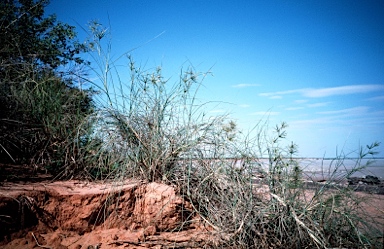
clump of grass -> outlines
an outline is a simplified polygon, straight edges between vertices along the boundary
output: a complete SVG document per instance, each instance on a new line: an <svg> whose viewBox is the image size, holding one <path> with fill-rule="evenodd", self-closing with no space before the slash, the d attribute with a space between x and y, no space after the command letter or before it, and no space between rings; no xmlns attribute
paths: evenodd
<svg viewBox="0 0 384 249"><path fill-rule="evenodd" d="M286 123L275 127L274 135L269 139L260 128L259 137L252 142L245 143L247 148L243 148L237 162L223 158L206 159L202 158L185 161L181 171L184 194L195 206L196 211L212 226L221 239L220 247L255 248L327 248L334 247L357 248L370 248L374 246L380 247L380 243L374 239L383 235L379 225L373 226L361 211L362 201L356 197L351 189L334 184L332 176L324 183L314 188L308 188L304 181L301 168L293 157L297 150L295 145L291 144L284 148L279 147L285 137ZM366 165L359 164L363 158L358 158L356 167L340 175L339 170L335 170L339 180L344 179L354 172L363 169ZM374 150L378 144L367 146L368 150L360 155L366 156L374 154ZM268 153L267 163L261 158L259 153ZM255 177L261 173L266 177L260 180ZM329 184L335 187L328 188ZM256 155L251 153L257 151Z"/></svg>
<svg viewBox="0 0 384 249"><path fill-rule="evenodd" d="M178 165L178 159L197 153L195 148L201 148L209 144L215 143L217 127L223 127L226 116L214 117L207 117L202 109L203 105L197 102L196 94L202 81L209 73L196 73L191 66L182 71L179 78L175 83L171 83L163 77L161 67L156 68L152 71L144 70L137 66L128 54L126 58L126 67L128 74L124 79L116 69L117 60L110 59L110 45L105 51L99 38L106 32L99 24L93 22L91 30L93 31L96 68L91 69L98 77L99 89L104 95L99 100L99 109L93 120L97 131L94 136L103 142L102 150L97 152L101 157L93 168L97 175L103 174L113 177L119 176L140 178L150 181L158 181L169 182L174 181L174 172Z"/></svg>
<svg viewBox="0 0 384 249"><path fill-rule="evenodd" d="M193 205L194 209L217 235L216 247L256 248L321 248L340 247L357 248L373 246L373 240L362 231L363 220L357 211L359 203L351 191L345 188L327 188L335 179L340 180L349 176L352 172L341 175L336 169L326 183L314 189L309 189L303 180L302 169L294 157L297 152L297 147L293 142L283 148L287 123L277 124L271 136L267 124L261 122L255 126L256 136L252 138L248 136L241 137L241 132L237 131L235 123L226 116L208 117L204 111L204 103L200 103L197 98L197 93L207 73L197 73L191 68L182 71L178 80L173 84L163 77L161 67L150 71L141 69L127 56L128 76L123 77L117 70L117 61L110 58L109 50L104 51L99 40L105 35L106 30L94 23L96 60L99 70L92 69L98 74L100 90L105 96L99 100L98 112L93 116L94 132L90 140L90 148L97 148L89 172L95 177L120 179L130 177L140 178L149 181L158 181L174 185L178 188L181 195ZM361 159L373 154L378 144L372 144L366 152L362 152L353 171L363 168Z"/></svg>
<svg viewBox="0 0 384 249"><path fill-rule="evenodd" d="M62 172L68 176L72 175L80 165L79 160L84 155L80 152L82 145L76 142L78 136L86 137L88 131L85 125L87 118L93 111L92 90L80 89L75 87L71 78L58 75L55 71L49 69L45 70L35 64L25 62L20 64L19 77L15 78L7 78L0 82L0 91L4 105L1 107L0 150L3 162L26 164L45 167L49 171L55 175ZM81 125L84 130L78 130Z"/></svg>

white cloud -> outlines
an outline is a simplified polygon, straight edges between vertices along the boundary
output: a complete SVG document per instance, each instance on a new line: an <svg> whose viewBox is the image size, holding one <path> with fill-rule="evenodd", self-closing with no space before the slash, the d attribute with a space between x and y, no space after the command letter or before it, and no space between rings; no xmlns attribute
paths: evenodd
<svg viewBox="0 0 384 249"><path fill-rule="evenodd" d="M289 122L290 126L291 127L295 128L302 127L306 127L314 125L328 124L332 122L331 121L329 118L315 118L313 119L297 120Z"/></svg>
<svg viewBox="0 0 384 249"><path fill-rule="evenodd" d="M384 101L384 95L380 96L378 96L367 99L367 100L372 101Z"/></svg>
<svg viewBox="0 0 384 249"><path fill-rule="evenodd" d="M308 119L299 119L293 120L289 122L290 127L297 129L305 127L309 128L312 127L325 127L323 128L336 127L344 128L349 127L363 127L367 125L376 125L376 129L381 129L379 125L384 123L382 117L384 114L384 110L377 111L373 112L369 112L370 108L365 106L359 106L357 107L344 109L333 111L319 112L316 114L322 114Z"/></svg>
<svg viewBox="0 0 384 249"><path fill-rule="evenodd" d="M328 88L312 89L304 89L303 91L303 95L307 97L314 98L325 97L337 95L344 95L360 93L364 93L382 90L384 90L384 85L346 85L348 86L332 87Z"/></svg>
<svg viewBox="0 0 384 249"><path fill-rule="evenodd" d="M374 84L368 85L350 85L337 87L323 88L305 88L274 92L260 93L259 96L269 97L276 96L292 94L300 94L305 97L314 98L318 98L339 95L344 95L360 93L365 93L384 90L384 85Z"/></svg>
<svg viewBox="0 0 384 249"><path fill-rule="evenodd" d="M277 95L269 97L271 99L282 99L282 97L280 96Z"/></svg>
<svg viewBox="0 0 384 249"><path fill-rule="evenodd" d="M333 115L357 115L366 114L369 108L370 107L364 106L359 106L357 107L344 109L332 111L317 112L318 114Z"/></svg>
<svg viewBox="0 0 384 249"><path fill-rule="evenodd" d="M331 102L319 102L321 103L308 104L307 106L311 108L317 107L321 107L326 106Z"/></svg>
<svg viewBox="0 0 384 249"><path fill-rule="evenodd" d="M303 91L303 89L298 89L294 90L282 91L274 92L260 93L259 96L270 97L282 95L292 94L295 93L299 93Z"/></svg>
<svg viewBox="0 0 384 249"><path fill-rule="evenodd" d="M308 100L304 99L299 99L301 100L296 100L293 102L300 104L308 102Z"/></svg>
<svg viewBox="0 0 384 249"><path fill-rule="evenodd" d="M289 107L284 109L290 111L303 109L303 107Z"/></svg>
<svg viewBox="0 0 384 249"><path fill-rule="evenodd" d="M261 111L259 112L254 112L250 114L252 115L267 116L273 116L281 114L278 112L265 112Z"/></svg>
<svg viewBox="0 0 384 249"><path fill-rule="evenodd" d="M237 88L241 88L252 87L256 87L261 85L259 84L235 84L237 85L233 85L230 87Z"/></svg>
<svg viewBox="0 0 384 249"><path fill-rule="evenodd" d="M248 104L239 104L238 106L241 108L248 108L251 106Z"/></svg>

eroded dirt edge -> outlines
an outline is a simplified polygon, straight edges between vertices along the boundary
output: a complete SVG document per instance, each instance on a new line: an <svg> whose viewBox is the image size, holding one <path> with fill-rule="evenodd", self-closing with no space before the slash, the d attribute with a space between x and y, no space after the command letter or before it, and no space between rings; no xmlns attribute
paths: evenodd
<svg viewBox="0 0 384 249"><path fill-rule="evenodd" d="M210 230L193 210L190 204L178 195L173 187L157 183L145 183L137 181L129 181L121 183L89 183L77 181L58 181L54 182L22 183L3 183L0 187L0 247L5 248L77 248L155 248L180 247L204 247L208 242L211 235Z"/></svg>

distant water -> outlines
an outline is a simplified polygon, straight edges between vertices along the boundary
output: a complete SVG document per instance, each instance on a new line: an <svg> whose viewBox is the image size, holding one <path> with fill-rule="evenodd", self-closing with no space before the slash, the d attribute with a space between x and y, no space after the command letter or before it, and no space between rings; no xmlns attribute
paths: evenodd
<svg viewBox="0 0 384 249"><path fill-rule="evenodd" d="M344 176L359 177L363 177L367 175L371 175L384 179L384 159L377 159L373 160L363 159L364 160L350 159L337 160L331 159L320 159L307 158L303 159L299 159L299 164L302 168L304 173L308 176L318 178L329 178L329 176L333 175L340 178Z"/></svg>
<svg viewBox="0 0 384 249"><path fill-rule="evenodd" d="M329 179L331 176L335 179L344 179L347 177L363 177L367 175L372 175L378 177L382 180L384 180L384 158L377 159L373 160L363 159L365 160L350 159L336 160L337 159L305 158L301 158L299 159L295 159L300 165L304 175L309 178L316 179ZM254 162L259 165L260 163L263 169L268 171L268 159L259 159ZM235 161L235 165L239 166L243 162L239 161Z"/></svg>

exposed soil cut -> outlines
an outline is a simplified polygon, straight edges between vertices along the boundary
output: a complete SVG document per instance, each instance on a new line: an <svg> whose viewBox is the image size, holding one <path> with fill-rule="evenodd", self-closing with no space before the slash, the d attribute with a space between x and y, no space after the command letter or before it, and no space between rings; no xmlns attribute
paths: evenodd
<svg viewBox="0 0 384 249"><path fill-rule="evenodd" d="M0 229L0 248L6 248L13 249L17 248L88 249L123 248L211 248L215 240L212 231L194 211L193 207L179 195L174 187L158 183L147 183L133 180L122 182L92 182L72 180L66 181L54 181L48 174L24 167L4 166L0 165ZM365 192L357 192L362 201L363 213L373 218L371 224L376 226L384 223L384 196Z"/></svg>
<svg viewBox="0 0 384 249"><path fill-rule="evenodd" d="M173 187L157 183L145 183L138 181L128 181L120 183L89 183L82 181L45 181L29 182L1 182L0 187L0 248L62 248L77 249L84 248L89 249L94 248L173 248L204 247L209 239L209 229L203 225L199 217L193 210L190 204L178 195Z"/></svg>

